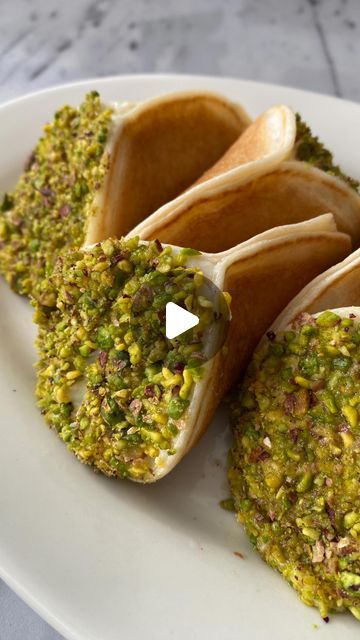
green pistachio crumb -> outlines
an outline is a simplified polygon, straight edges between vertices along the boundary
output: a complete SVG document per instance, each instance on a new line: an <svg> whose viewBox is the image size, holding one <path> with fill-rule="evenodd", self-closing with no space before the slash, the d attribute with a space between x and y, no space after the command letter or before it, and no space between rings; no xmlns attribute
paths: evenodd
<svg viewBox="0 0 360 640"><path fill-rule="evenodd" d="M235 512L235 508L234 501L232 498L228 498L230 499L225 499L220 501L220 505L222 509L227 510L225 511Z"/></svg>
<svg viewBox="0 0 360 640"><path fill-rule="evenodd" d="M360 194L360 182L346 175L339 166L334 163L333 155L316 136L313 135L309 126L302 120L300 115L296 114L297 133L295 146L296 150L296 159L306 162L320 169L329 174L339 178Z"/></svg>

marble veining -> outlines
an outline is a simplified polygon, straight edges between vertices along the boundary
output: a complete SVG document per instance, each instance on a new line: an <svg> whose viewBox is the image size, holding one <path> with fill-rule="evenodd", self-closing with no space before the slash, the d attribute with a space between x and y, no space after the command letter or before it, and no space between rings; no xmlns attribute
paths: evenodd
<svg viewBox="0 0 360 640"><path fill-rule="evenodd" d="M360 101L359 63L360 59L360 0L180 0L42 0L0 0L0 102L37 89L72 80L115 74L147 72L175 72L223 75L296 86ZM0 640L61 640L60 635L55 632L23 603L0 580Z"/></svg>
<svg viewBox="0 0 360 640"><path fill-rule="evenodd" d="M355 100L360 100L360 84L358 80L358 64L360 53L360 4L358 0L195 0L80 0L59 2L55 0L1 0L0 43L0 101L6 100L28 91L58 83L89 77L121 73L164 72L169 71L233 76L286 84L333 94Z"/></svg>

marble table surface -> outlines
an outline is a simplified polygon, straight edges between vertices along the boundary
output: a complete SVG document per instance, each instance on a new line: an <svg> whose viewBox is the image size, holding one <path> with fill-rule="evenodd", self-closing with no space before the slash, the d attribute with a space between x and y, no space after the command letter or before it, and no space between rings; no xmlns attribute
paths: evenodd
<svg viewBox="0 0 360 640"><path fill-rule="evenodd" d="M36 0L1 0L0 41L0 102L37 89L64 82L91 77L127 73L152 72L169 72L223 75L289 85L360 101L359 63L360 59L360 0L180 0ZM0 581L0 640L61 640L61 636L49 627Z"/></svg>

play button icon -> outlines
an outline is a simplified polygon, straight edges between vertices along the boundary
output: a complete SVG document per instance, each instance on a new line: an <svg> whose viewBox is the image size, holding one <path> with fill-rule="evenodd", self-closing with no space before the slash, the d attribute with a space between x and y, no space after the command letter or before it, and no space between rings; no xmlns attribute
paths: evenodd
<svg viewBox="0 0 360 640"><path fill-rule="evenodd" d="M175 338L199 324L199 318L194 314L172 302L168 302L166 305L166 337L171 340Z"/></svg>
<svg viewBox="0 0 360 640"><path fill-rule="evenodd" d="M177 290L173 288L168 294L166 290L167 281L163 287L165 296L163 290L159 302L161 307L157 313L161 324L161 333L168 341L170 369L173 361L183 364L186 359L186 366L193 368L200 366L214 357L224 344L231 321L231 315L228 296L221 291L212 281L201 273L201 277L197 281L195 294L196 298L188 301L184 298L185 288L179 297ZM191 283L190 292L194 291L193 277L196 270L189 270L188 279ZM181 285L188 284L181 281Z"/></svg>

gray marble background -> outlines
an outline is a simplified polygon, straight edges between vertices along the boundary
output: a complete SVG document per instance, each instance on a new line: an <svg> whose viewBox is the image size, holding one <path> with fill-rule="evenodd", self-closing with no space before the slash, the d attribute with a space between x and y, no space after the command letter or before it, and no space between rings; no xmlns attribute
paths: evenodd
<svg viewBox="0 0 360 640"><path fill-rule="evenodd" d="M0 0L0 101L53 84L91 77L115 74L147 72L175 72L222 75L279 83L322 92L360 101L360 0ZM0 580L0 640L61 640L60 636L27 607Z"/></svg>

